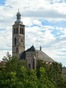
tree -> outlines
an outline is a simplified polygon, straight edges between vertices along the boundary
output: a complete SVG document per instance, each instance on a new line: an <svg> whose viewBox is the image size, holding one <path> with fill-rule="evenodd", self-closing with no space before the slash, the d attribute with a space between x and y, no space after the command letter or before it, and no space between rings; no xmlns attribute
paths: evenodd
<svg viewBox="0 0 66 88"><path fill-rule="evenodd" d="M45 69L42 67L40 67L40 71L39 84L39 88L55 88L53 84L52 82L51 84L51 80L50 82L45 72Z"/></svg>
<svg viewBox="0 0 66 88"><path fill-rule="evenodd" d="M46 74L47 75L49 80L54 84L55 88L65 88L62 86L66 84L65 83L62 77L61 76L62 71L62 67L61 63L54 62L51 64L47 64L44 62L40 60L38 60L37 65L37 74L39 78L40 74L39 69L41 67L45 68Z"/></svg>
<svg viewBox="0 0 66 88"><path fill-rule="evenodd" d="M3 69L0 69L0 87L3 88L65 88L66 86L66 81L64 81L61 77L61 72L62 68L61 64L56 63L48 64L44 63L44 62L39 60L38 62L37 60L37 66L36 70L33 70L27 69L26 64L26 62L15 57L11 57L11 59L10 57L5 65L6 66L1 68Z"/></svg>

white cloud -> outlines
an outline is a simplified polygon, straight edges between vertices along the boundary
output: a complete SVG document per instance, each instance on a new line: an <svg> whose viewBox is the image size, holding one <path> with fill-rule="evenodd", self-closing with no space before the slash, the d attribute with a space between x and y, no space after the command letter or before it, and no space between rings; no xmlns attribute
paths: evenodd
<svg viewBox="0 0 66 88"><path fill-rule="evenodd" d="M41 26L41 22L38 20L33 20L33 24Z"/></svg>
<svg viewBox="0 0 66 88"><path fill-rule="evenodd" d="M61 27L61 24L59 28L57 25L57 22L60 22L61 19L61 21L66 20L66 13L65 8L66 10L66 4L64 0L63 3L58 3L61 1L59 0L53 0L53 4L51 4L51 0L32 0L34 1L28 0L6 0L4 5L1 5L0 8L0 58L1 58L7 53L5 52L10 52L11 54L12 42L12 24L13 26L15 19L16 21L16 13L18 9L19 8L22 15L22 20L23 22L26 26L26 49L30 47L31 45L35 45L37 49L38 47L39 49L40 44L42 46L44 51L51 57L58 61L63 63L65 61L66 53L65 51L66 47L66 27ZM52 21L54 23L56 23L56 25L51 25ZM44 23L45 21L49 22L49 24ZM64 58L63 60L60 58Z"/></svg>

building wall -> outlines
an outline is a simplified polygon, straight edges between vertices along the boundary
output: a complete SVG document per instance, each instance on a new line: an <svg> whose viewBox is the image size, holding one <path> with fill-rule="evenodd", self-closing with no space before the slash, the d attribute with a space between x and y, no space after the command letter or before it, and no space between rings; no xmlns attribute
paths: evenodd
<svg viewBox="0 0 66 88"><path fill-rule="evenodd" d="M31 69L36 69L36 52L26 52L26 55L27 67Z"/></svg>

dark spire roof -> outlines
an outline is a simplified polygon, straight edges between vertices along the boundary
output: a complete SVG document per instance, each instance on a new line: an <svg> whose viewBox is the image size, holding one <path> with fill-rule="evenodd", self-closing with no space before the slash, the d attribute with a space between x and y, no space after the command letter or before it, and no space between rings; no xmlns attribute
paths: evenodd
<svg viewBox="0 0 66 88"><path fill-rule="evenodd" d="M34 46L33 45L28 49L26 50L28 51L36 51Z"/></svg>
<svg viewBox="0 0 66 88"><path fill-rule="evenodd" d="M26 57L26 52L31 52L31 51L35 52L36 51L34 46L31 46L30 48L20 54L20 59L25 59Z"/></svg>

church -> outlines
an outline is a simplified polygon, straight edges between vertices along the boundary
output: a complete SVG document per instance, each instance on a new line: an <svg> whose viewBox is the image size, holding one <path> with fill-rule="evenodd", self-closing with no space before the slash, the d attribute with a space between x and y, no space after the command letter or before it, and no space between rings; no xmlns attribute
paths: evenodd
<svg viewBox="0 0 66 88"><path fill-rule="evenodd" d="M34 46L31 46L29 49L25 50L25 26L21 20L21 15L19 11L18 11L16 15L16 19L17 18L12 27L12 56L15 56L21 59L26 61L27 65L28 68L32 69L36 69L37 60L40 59L38 60L42 60L48 64L50 64L54 62L54 60L42 51L41 46L39 50L36 50Z"/></svg>

